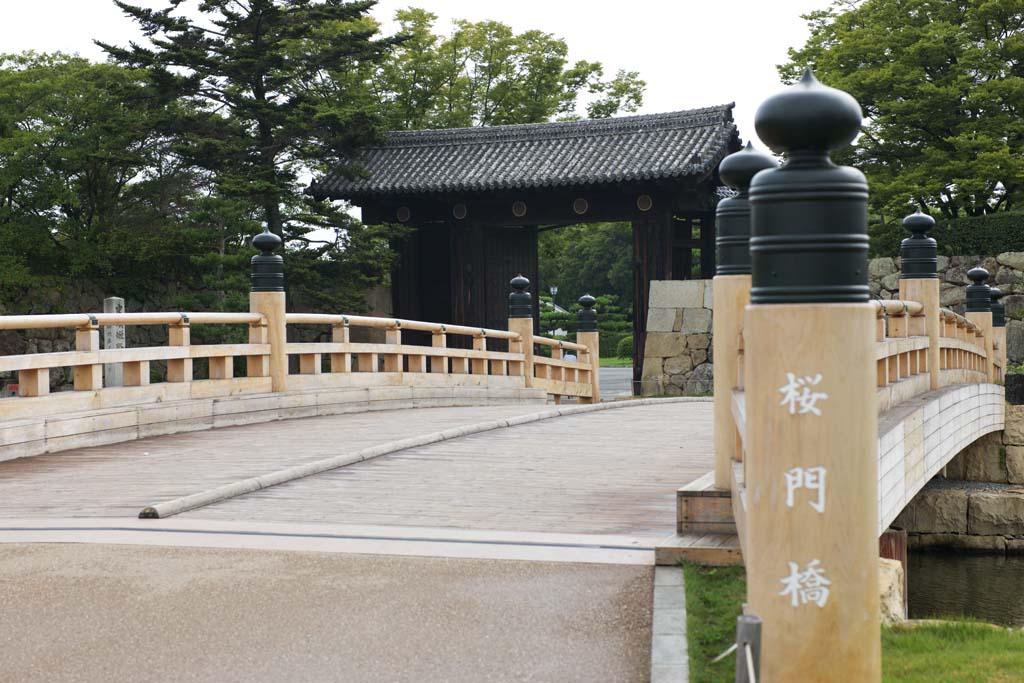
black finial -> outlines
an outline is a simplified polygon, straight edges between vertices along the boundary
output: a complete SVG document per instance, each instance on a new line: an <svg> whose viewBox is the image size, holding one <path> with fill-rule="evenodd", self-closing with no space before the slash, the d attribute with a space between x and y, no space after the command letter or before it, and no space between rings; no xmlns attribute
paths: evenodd
<svg viewBox="0 0 1024 683"><path fill-rule="evenodd" d="M598 330L597 321L597 313L594 309L597 300L589 294L585 294L577 300L582 307L579 313L579 322L578 331L583 332L595 332Z"/></svg>
<svg viewBox="0 0 1024 683"><path fill-rule="evenodd" d="M985 283L989 276L988 271L980 266L976 266L967 272L967 277L972 281L972 285L967 286L966 293L967 304L966 309L969 312L987 312L991 310L990 287Z"/></svg>
<svg viewBox="0 0 1024 683"><path fill-rule="evenodd" d="M860 131L862 120L862 111L856 100L848 93L820 84L808 67L798 83L770 97L761 104L755 113L755 128L759 137L769 148L778 153L788 153L806 151L823 153L852 142Z"/></svg>
<svg viewBox="0 0 1024 683"><path fill-rule="evenodd" d="M719 167L719 176L726 185L738 191L737 195L720 201L716 210L716 244L718 251L716 275L750 274L749 244L750 230L750 208L748 191L751 180L758 171L777 167L778 163L773 156L757 151L749 141L744 149L724 158Z"/></svg>
<svg viewBox="0 0 1024 683"><path fill-rule="evenodd" d="M1000 301L1005 295L999 288L993 287L989 291L990 299L990 303L993 316L993 327L1005 327L1005 305Z"/></svg>
<svg viewBox="0 0 1024 683"><path fill-rule="evenodd" d="M533 318L532 296L526 289L530 284L529 280L520 274L513 278L509 283L514 291L509 295L509 318Z"/></svg>
<svg viewBox="0 0 1024 683"><path fill-rule="evenodd" d="M787 154L784 166L758 173L750 184L752 304L815 303L857 303L870 301L867 277L868 238L867 233L867 183L862 173L854 168L837 166L828 158L828 151L854 140L862 123L860 106L849 94L820 84L808 70L797 84L767 99L757 110L755 124L758 135L773 151Z"/></svg>
<svg viewBox="0 0 1024 683"><path fill-rule="evenodd" d="M900 249L901 267L900 279L933 279L938 277L937 270L937 242L926 234L935 226L935 220L930 215L922 213L920 207L915 213L909 215L903 219L903 227L911 232L912 236L902 240Z"/></svg>
<svg viewBox="0 0 1024 683"><path fill-rule="evenodd" d="M252 238L252 245L262 252L251 258L251 292L284 292L283 280L284 266L282 257L273 253L282 243L282 239L277 235L266 230Z"/></svg>

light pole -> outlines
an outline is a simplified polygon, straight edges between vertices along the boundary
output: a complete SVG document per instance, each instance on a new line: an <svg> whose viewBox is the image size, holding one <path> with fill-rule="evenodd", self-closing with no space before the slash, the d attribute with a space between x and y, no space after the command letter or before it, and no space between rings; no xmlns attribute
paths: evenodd
<svg viewBox="0 0 1024 683"><path fill-rule="evenodd" d="M558 285L550 285L549 290L551 294L553 307L557 305L555 299L558 291Z"/></svg>

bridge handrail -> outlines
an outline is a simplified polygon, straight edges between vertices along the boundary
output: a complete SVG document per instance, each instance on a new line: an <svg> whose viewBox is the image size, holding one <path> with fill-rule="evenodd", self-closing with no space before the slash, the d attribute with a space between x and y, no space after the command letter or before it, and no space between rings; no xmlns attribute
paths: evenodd
<svg viewBox="0 0 1024 683"><path fill-rule="evenodd" d="M400 329L471 336L475 337L479 336L518 341L522 338L518 333L505 330L491 329L403 319L398 318L329 314L297 313L287 313L286 318L287 324L310 324L341 325L382 329Z"/></svg>
<svg viewBox="0 0 1024 683"><path fill-rule="evenodd" d="M142 312L140 313L89 313L0 316L0 330L56 329L63 328L85 328L91 326L133 326L195 324L262 324L265 320L264 316L257 313L185 312Z"/></svg>

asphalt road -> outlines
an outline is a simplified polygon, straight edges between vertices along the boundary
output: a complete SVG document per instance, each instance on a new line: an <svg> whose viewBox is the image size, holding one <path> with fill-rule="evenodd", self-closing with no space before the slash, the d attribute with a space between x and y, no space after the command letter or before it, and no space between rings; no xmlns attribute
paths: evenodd
<svg viewBox="0 0 1024 683"><path fill-rule="evenodd" d="M632 395L631 387L632 385L632 375L633 371L631 367L622 368L610 367L606 367L600 369L600 378L602 399L606 400L628 396Z"/></svg>
<svg viewBox="0 0 1024 683"><path fill-rule="evenodd" d="M136 681L328 681L363 682L486 681L646 681L649 674L652 567L179 548L79 544L0 545L0 681Z"/></svg>

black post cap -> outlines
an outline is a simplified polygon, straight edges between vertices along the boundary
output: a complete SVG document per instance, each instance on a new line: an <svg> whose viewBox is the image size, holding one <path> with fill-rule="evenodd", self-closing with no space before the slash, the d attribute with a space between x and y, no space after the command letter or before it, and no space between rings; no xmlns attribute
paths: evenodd
<svg viewBox="0 0 1024 683"><path fill-rule="evenodd" d="M533 318L532 296L526 289L530 284L529 280L520 274L513 278L510 282L513 291L509 296L509 318Z"/></svg>
<svg viewBox="0 0 1024 683"><path fill-rule="evenodd" d="M990 287L986 284L989 274L987 270L979 266L971 269L967 272L967 277L974 283L966 287L966 295L967 303L966 308L967 312L987 312L991 311Z"/></svg>
<svg viewBox="0 0 1024 683"><path fill-rule="evenodd" d="M798 83L764 101L754 115L757 134L773 151L787 155L783 167L762 171L750 181L752 304L819 303L859 303L871 300L867 279L868 236L867 231L867 183L862 173L854 168L837 166L829 159L828 151L850 143L861 129L861 108L852 95L820 84L808 68Z"/></svg>
<svg viewBox="0 0 1024 683"><path fill-rule="evenodd" d="M901 268L900 279L933 279L938 277L937 241L926 234L935 226L934 218L918 209L916 213L909 215L903 219L903 227L912 233L911 237L902 240L900 250Z"/></svg>
<svg viewBox="0 0 1024 683"><path fill-rule="evenodd" d="M1006 295L998 288L992 287L990 290L990 296L991 308L993 316L993 327L1006 327L1005 314L1005 306L1000 300Z"/></svg>
<svg viewBox="0 0 1024 683"><path fill-rule="evenodd" d="M716 275L751 274L749 241L750 235L750 207L748 191L752 179L758 171L779 167L776 159L767 153L757 151L749 141L744 149L724 158L719 167L719 176L723 183L739 193L735 196L723 199L719 203L716 210L716 246L718 250Z"/></svg>
<svg viewBox="0 0 1024 683"><path fill-rule="evenodd" d="M284 265L282 256L271 253L282 245L282 239L277 235L267 230L253 237L251 244L262 252L251 258L251 292L284 292Z"/></svg>
<svg viewBox="0 0 1024 683"><path fill-rule="evenodd" d="M579 322L578 331L583 332L594 332L598 331L597 318L597 312L593 309L596 303L596 299L588 293L579 298L578 302L582 307L579 313Z"/></svg>

